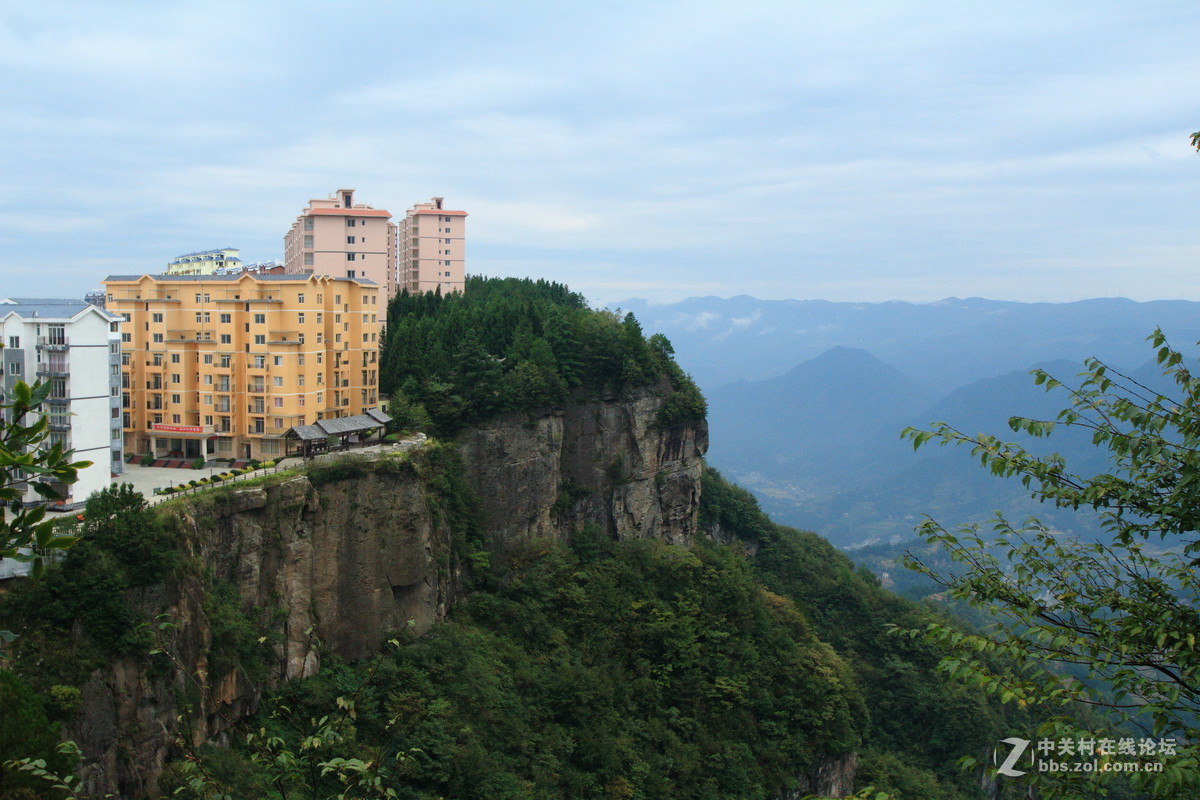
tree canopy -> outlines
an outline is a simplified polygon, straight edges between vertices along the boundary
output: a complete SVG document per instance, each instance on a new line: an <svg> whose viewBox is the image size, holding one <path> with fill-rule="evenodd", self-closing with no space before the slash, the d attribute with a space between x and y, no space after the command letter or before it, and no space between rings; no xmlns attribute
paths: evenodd
<svg viewBox="0 0 1200 800"><path fill-rule="evenodd" d="M380 375L380 389L392 397L389 408L402 426L418 427L427 419L441 434L452 434L464 425L484 420L504 411L530 411L574 399L599 397L629 388L662 387L667 396L659 422L666 425L703 418L707 408L696 386L674 361L670 344L661 334L646 339L634 315L589 309L583 297L561 284L539 280L468 278L464 293L399 294L389 306Z"/></svg>

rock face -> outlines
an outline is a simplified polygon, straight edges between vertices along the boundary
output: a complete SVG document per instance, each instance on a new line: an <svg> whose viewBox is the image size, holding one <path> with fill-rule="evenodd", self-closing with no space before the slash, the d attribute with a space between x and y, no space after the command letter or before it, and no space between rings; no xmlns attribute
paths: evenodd
<svg viewBox="0 0 1200 800"><path fill-rule="evenodd" d="M263 692L319 671L322 648L350 661L375 654L391 633L407 626L420 633L444 616L459 594L459 572L451 557L450 529L426 477L429 467L423 449L402 460L390 455L360 456L356 466L333 475L311 471L269 485L227 489L170 504L164 511L186 542L188 569L141 599L148 613L165 612L172 624L163 635L171 663L126 658L95 674L84 688L80 710L63 732L81 746L86 792L130 797L157 796L162 769L177 739L219 742L232 724L256 711ZM595 523L619 538L655 537L680 544L697 533L702 456L708 445L704 422L659 429L654 422L662 399L648 391L625 397L569 406L537 417L508 417L466 432L458 441L466 473L481 502L489 545L498 548L530 536L564 537L584 523ZM241 669L207 663L215 635L208 593L215 582L236 587L244 611L257 618L269 635L270 662L253 678Z"/></svg>
<svg viewBox="0 0 1200 800"><path fill-rule="evenodd" d="M700 479L708 440L706 422L660 428L654 423L662 400L651 390L629 396L568 406L535 418L508 416L471 430L459 438L468 474L483 506L490 535L501 545L527 537L566 537L581 524L595 523L616 538L656 538L679 544L697 535Z"/></svg>
<svg viewBox="0 0 1200 800"><path fill-rule="evenodd" d="M359 659L377 652L390 632L409 626L421 633L445 614L455 595L456 577L438 556L449 549L447 526L431 512L427 486L415 469L375 471L317 485L303 474L274 485L231 490L214 501L201 497L165 511L184 534L190 562L203 567L185 571L167 588L166 613L173 625L164 636L175 667L167 677L152 677L146 660L125 659L96 674L84 688L81 710L65 731L84 751L84 776L91 793L117 792L124 796L157 795L160 771L176 738L187 735L197 744L219 738L233 722L256 711L262 692L291 679L311 676L319 670L321 647L345 659ZM208 664L214 631L206 595L214 580L236 587L244 608L271 633L271 657L264 673L253 679L242 670ZM191 708L180 707L179 698L191 698Z"/></svg>

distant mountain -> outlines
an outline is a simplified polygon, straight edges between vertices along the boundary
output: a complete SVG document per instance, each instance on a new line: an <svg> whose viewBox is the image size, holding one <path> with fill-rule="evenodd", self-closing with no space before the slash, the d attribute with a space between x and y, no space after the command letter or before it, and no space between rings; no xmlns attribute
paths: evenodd
<svg viewBox="0 0 1200 800"><path fill-rule="evenodd" d="M761 471L827 483L851 479L859 461L876 446L880 437L895 434L917 410L928 405L932 398L899 370L861 349L837 347L795 367L779 377L758 381L741 381L718 388L708 393L711 445L708 459L720 468L742 473Z"/></svg>
<svg viewBox="0 0 1200 800"><path fill-rule="evenodd" d="M1119 365L1140 365L1148 355L1144 337L1160 325L1178 348L1200 340L1200 303L1185 301L1137 302L1121 298L1105 298L1058 304L951 298L933 303L838 303L816 300L761 300L745 295L731 298L700 297L670 304L651 304L641 300L629 300L619 306L636 314L645 331L665 333L674 345L680 361L707 392L729 382L773 377L836 346L864 349L897 368L936 397L970 382L1062 358L1080 365L1085 358L1094 356Z"/></svg>
<svg viewBox="0 0 1200 800"><path fill-rule="evenodd" d="M711 402L714 442L709 461L755 492L766 509L782 523L816 531L843 548L907 538L927 513L948 526L985 520L997 509L1018 520L1036 514L1049 524L1087 536L1095 528L1089 518L1037 505L1017 481L998 479L983 469L965 448L943 448L931 444L915 452L898 434L907 425L926 428L941 420L968 434L991 433L1021 443L1036 453L1062 452L1072 467L1085 472L1103 469L1105 461L1082 432L1060 428L1049 438L1035 439L1011 432L1007 421L1014 415L1051 420L1071 399L1065 389L1048 392L1036 385L1026 369L971 383L918 410L911 404L919 396L894 368L870 358L887 389L876 393L850 377L869 363L861 356L829 353L790 372L829 381L827 390L808 391L797 381L785 392L783 378L734 384L744 397L757 397L754 413L741 422L744 441L738 449L727 448L717 433L726 415L738 414L724 390L715 391ZM762 425L757 444L765 457L753 459L755 425L808 403L813 395L831 406L841 396L846 401L836 410L817 412L808 432L801 426ZM1040 366L1069 383L1081 367L1066 360ZM812 458L784 460L777 457L780 452L812 452ZM842 361L857 365L845 374L836 369L816 369ZM852 386L864 394L851 402L847 394Z"/></svg>

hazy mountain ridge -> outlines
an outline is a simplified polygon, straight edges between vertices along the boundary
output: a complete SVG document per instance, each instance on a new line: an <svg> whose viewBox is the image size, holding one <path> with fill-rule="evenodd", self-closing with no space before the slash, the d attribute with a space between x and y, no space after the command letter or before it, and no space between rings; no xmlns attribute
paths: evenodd
<svg viewBox="0 0 1200 800"><path fill-rule="evenodd" d="M1116 364L1141 365L1149 354L1144 338L1159 325L1178 347L1200 340L1200 302L1170 300L1138 302L1122 298L1102 298L1060 304L950 298L926 305L905 302L853 303L812 300L762 300L744 295L732 298L698 297L671 304L651 304L641 300L628 300L619 306L635 313L646 331L663 333L670 338L681 360L707 392L738 379L755 380L775 376L836 346L865 349L926 387L932 395L944 394L967 383L1061 358L1077 363L1094 356Z"/></svg>
<svg viewBox="0 0 1200 800"><path fill-rule="evenodd" d="M1062 304L1027 304L977 299L950 299L929 304L759 300L744 295L729 299L697 298L663 307L628 302L648 331L665 332L708 396L713 435L709 461L754 491L766 510L781 522L816 531L843 547L908 537L926 513L950 525L987 519L996 509L1019 518L1035 514L1054 525L1086 534L1090 527L1076 516L1037 504L1019 486L984 473L964 449L928 447L916 453L898 436L902 428L944 421L968 433L986 432L1017 439L1006 423L1015 414L1051 420L1071 399L1065 389L1047 393L1028 373L1037 365L1070 385L1093 355L1160 391L1166 390L1145 338L1157 325L1178 348L1200 338L1200 303L1177 301L1141 303L1123 299L1101 299ZM1086 436L1060 429L1052 438L1025 442L1035 453L1063 452L1076 470L1097 470L1104 464ZM788 367L784 358L820 350ZM742 379L722 382L718 376L734 374Z"/></svg>

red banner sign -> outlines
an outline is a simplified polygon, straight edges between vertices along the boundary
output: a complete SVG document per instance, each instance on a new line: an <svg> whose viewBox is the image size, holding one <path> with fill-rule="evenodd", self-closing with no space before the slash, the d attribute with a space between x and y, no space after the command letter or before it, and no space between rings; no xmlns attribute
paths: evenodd
<svg viewBox="0 0 1200 800"><path fill-rule="evenodd" d="M205 426L174 425L159 423L154 423L153 429L158 432L188 433L199 434L205 432Z"/></svg>

